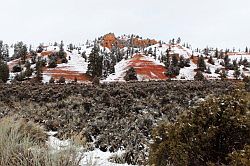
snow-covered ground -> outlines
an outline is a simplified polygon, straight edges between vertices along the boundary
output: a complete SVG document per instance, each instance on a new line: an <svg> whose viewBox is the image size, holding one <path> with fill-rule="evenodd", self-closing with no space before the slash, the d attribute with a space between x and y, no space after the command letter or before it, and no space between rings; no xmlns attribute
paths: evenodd
<svg viewBox="0 0 250 166"><path fill-rule="evenodd" d="M60 140L52 135L56 134L53 132L49 132L48 134L50 135L48 140L47 143L47 144L52 152L57 152L61 150L64 150L68 148L73 147L78 151L80 157L81 156L82 156L82 160L80 161L80 165L83 166L128 166L128 164L119 164L110 162L109 159L113 156L118 155L116 156L120 156L125 152L123 151L119 151L114 153L106 152L102 152L102 151L98 149L94 149L93 151L87 151L82 147L78 147L72 144L72 141L68 140Z"/></svg>

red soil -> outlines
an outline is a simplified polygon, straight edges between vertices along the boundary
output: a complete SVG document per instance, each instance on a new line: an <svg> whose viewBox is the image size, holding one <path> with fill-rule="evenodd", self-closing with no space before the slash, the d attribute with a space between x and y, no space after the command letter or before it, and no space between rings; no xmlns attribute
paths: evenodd
<svg viewBox="0 0 250 166"><path fill-rule="evenodd" d="M143 55L139 54L137 54L130 60L129 67L134 67L136 71L137 74L142 76L146 79L156 79L163 80L167 79L167 76L164 74L166 71L165 67L161 65L158 65L153 62L149 60L145 60Z"/></svg>
<svg viewBox="0 0 250 166"><path fill-rule="evenodd" d="M41 56L44 56L42 57L47 56L53 53L52 51L43 51L42 53L41 51Z"/></svg>
<svg viewBox="0 0 250 166"><path fill-rule="evenodd" d="M75 71L64 70L68 67L63 67L65 68L44 68L43 71L44 74L52 76L53 78L57 80L58 79L62 76L67 80L70 81L74 81L76 77L78 79L76 80L82 82L89 81L92 79L86 74Z"/></svg>

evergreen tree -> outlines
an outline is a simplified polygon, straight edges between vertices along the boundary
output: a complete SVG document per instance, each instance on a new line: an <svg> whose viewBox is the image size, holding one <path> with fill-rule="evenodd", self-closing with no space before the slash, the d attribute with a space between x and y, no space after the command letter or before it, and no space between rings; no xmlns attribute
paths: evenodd
<svg viewBox="0 0 250 166"><path fill-rule="evenodd" d="M194 77L195 80L200 81L206 80L206 79L201 71L198 71Z"/></svg>
<svg viewBox="0 0 250 166"><path fill-rule="evenodd" d="M178 66L178 57L175 53L173 56L172 54L172 60L171 65L175 67Z"/></svg>
<svg viewBox="0 0 250 166"><path fill-rule="evenodd" d="M246 47L245 52L248 53L248 47Z"/></svg>
<svg viewBox="0 0 250 166"><path fill-rule="evenodd" d="M225 55L224 60L225 67L228 67L230 62L230 60L228 55Z"/></svg>
<svg viewBox="0 0 250 166"><path fill-rule="evenodd" d="M57 67L57 59L55 54L52 54L48 56L49 59L48 64L48 68L53 68Z"/></svg>
<svg viewBox="0 0 250 166"><path fill-rule="evenodd" d="M124 79L125 81L138 80L136 72L134 68L132 67L126 72L126 76L125 74Z"/></svg>
<svg viewBox="0 0 250 166"><path fill-rule="evenodd" d="M199 69L200 70L204 72L206 69L206 64L203 56L202 55L198 58L198 62L197 65Z"/></svg>
<svg viewBox="0 0 250 166"><path fill-rule="evenodd" d="M101 77L102 75L102 66L103 62L102 64L103 57L99 55L99 48L96 46L95 45L91 52L88 58L88 63L89 63L88 65L87 74L93 77L98 76L96 77Z"/></svg>
<svg viewBox="0 0 250 166"><path fill-rule="evenodd" d="M222 80L223 80L227 78L227 74L225 70L222 70L220 74L221 81Z"/></svg>
<svg viewBox="0 0 250 166"><path fill-rule="evenodd" d="M3 54L3 42L4 41L0 40L0 60L3 60L4 59Z"/></svg>
<svg viewBox="0 0 250 166"><path fill-rule="evenodd" d="M4 83L7 82L8 78L9 78L9 68L7 64L1 60L0 61L0 80L4 82Z"/></svg>
<svg viewBox="0 0 250 166"><path fill-rule="evenodd" d="M185 66L185 60L183 56L181 54L180 59L179 66L180 68L184 68Z"/></svg>
<svg viewBox="0 0 250 166"><path fill-rule="evenodd" d="M215 54L215 58L219 58L219 52L217 48L216 47Z"/></svg>
<svg viewBox="0 0 250 166"><path fill-rule="evenodd" d="M236 79L240 79L239 78L241 74L241 73L238 67L236 68L235 69L233 74Z"/></svg>
<svg viewBox="0 0 250 166"><path fill-rule="evenodd" d="M213 65L215 64L213 59L211 55L208 60L208 64L209 63Z"/></svg>
<svg viewBox="0 0 250 166"><path fill-rule="evenodd" d="M39 57L36 63L36 68L35 66L36 70L36 77L35 77L38 82L41 82L43 78L42 76L42 72L43 62L41 58Z"/></svg>

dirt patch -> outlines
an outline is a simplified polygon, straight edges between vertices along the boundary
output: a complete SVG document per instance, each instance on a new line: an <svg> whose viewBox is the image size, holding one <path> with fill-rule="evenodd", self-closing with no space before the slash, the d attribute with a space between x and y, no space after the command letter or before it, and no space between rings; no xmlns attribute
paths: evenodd
<svg viewBox="0 0 250 166"><path fill-rule="evenodd" d="M43 74L51 76L56 79L59 79L62 75L66 80L70 81L74 81L76 77L77 81L83 82L90 81L91 79L87 74L78 72L79 71L74 71L66 70L64 70L68 68L66 67L61 68L57 67L59 68L44 68L43 70Z"/></svg>
<svg viewBox="0 0 250 166"><path fill-rule="evenodd" d="M168 77L164 74L166 71L165 67L164 66L155 64L153 61L147 60L146 60L144 56L140 54L137 54L130 60L129 67L134 67L138 75L141 75L143 78L148 79L166 80Z"/></svg>

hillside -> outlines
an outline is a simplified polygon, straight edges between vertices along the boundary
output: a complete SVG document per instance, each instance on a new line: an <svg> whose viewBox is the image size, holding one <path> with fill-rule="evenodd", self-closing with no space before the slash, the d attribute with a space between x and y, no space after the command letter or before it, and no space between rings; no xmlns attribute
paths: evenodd
<svg viewBox="0 0 250 166"><path fill-rule="evenodd" d="M213 48L197 49L193 50L190 45L180 42L180 39L175 42L171 40L168 44L165 42L152 39L144 39L141 37L134 35L124 35L116 37L113 33L109 33L93 41L89 40L83 44L78 45L68 44L69 45L63 44L62 47L58 44L52 44L36 47L35 46L34 51L41 50L35 54L27 53L27 60L31 62L32 57L36 56L35 61L40 57L40 59L44 59L44 65L42 69L43 82L49 82L52 76L57 82L62 76L68 82L76 81L80 83L86 83L91 81L95 76L88 72L89 58L94 48L97 48L98 57L102 58L102 62L97 65L97 68L102 68L98 75L103 82L116 81L123 81L127 71L132 67L136 69L137 78L139 81L172 79L177 80L194 80L195 75L200 69L198 62L202 56L205 67L202 73L206 79L235 79L241 79L245 76L250 76L250 56L249 52L238 52L227 50L224 51ZM12 80L18 75L22 75L26 70L25 65L20 63L21 58L13 58L7 63L11 72L14 66L20 66L22 71L12 72L10 74L10 80ZM34 62L31 66L33 71L32 75L22 79L25 80L31 80L35 77L36 69ZM62 49L64 55L58 59L58 56L53 56L60 52ZM54 67L48 67L51 60L56 61ZM177 61L175 65L173 64L174 58ZM227 62L225 63L225 57ZM237 68L237 73L235 72Z"/></svg>

